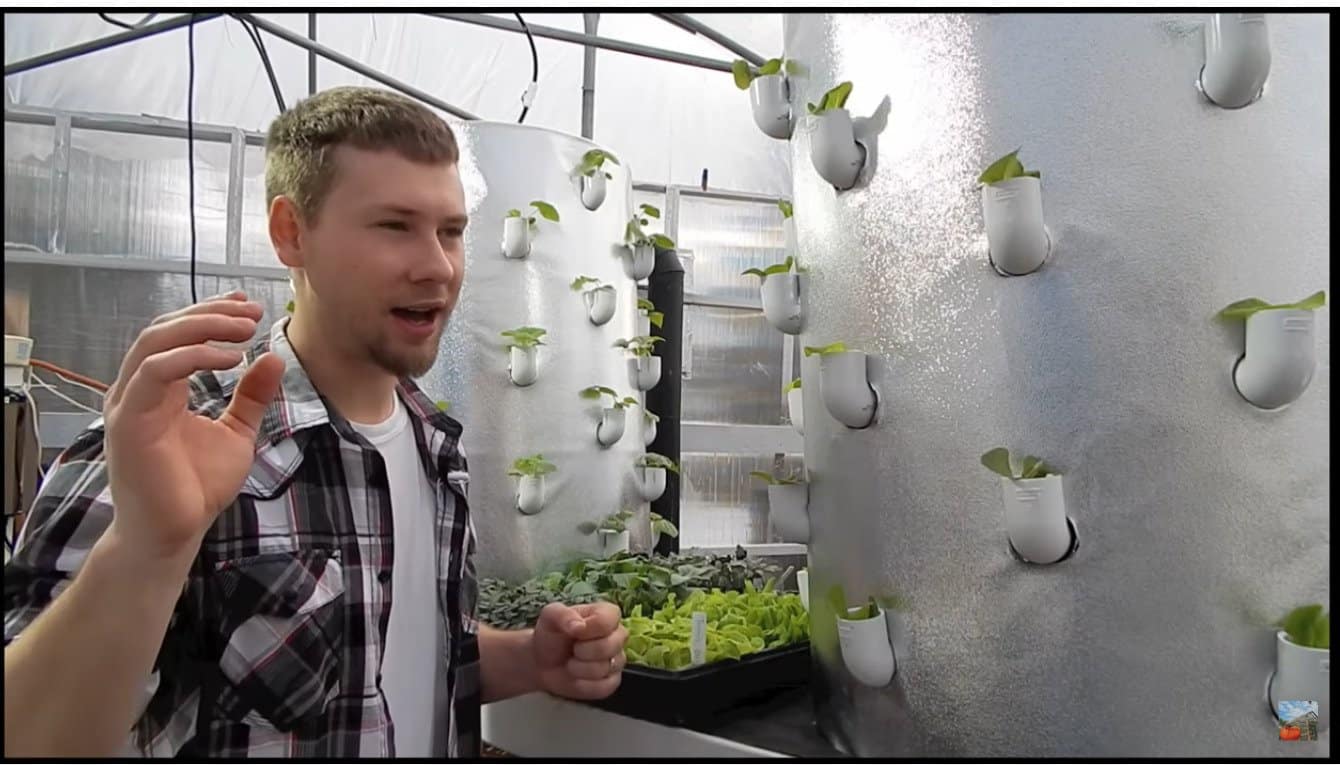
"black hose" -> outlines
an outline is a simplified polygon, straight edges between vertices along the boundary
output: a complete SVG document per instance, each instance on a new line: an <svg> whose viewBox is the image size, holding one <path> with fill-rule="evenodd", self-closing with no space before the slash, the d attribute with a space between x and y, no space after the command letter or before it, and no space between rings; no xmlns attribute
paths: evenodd
<svg viewBox="0 0 1340 765"><path fill-rule="evenodd" d="M108 13L100 13L96 14L105 22L123 29L132 30L142 27L159 14L156 13L149 13L137 23L133 24L129 24L112 18Z"/></svg>
<svg viewBox="0 0 1340 765"><path fill-rule="evenodd" d="M192 305L198 302L196 279L197 243L195 204L194 161L194 133L193 129L195 64L194 31L195 14L192 14L188 27L188 78L187 111L188 171L188 195L190 230L190 287Z"/></svg>
<svg viewBox="0 0 1340 765"><path fill-rule="evenodd" d="M286 105L273 67L259 30L254 25L249 23L237 15L233 15L242 25L256 48L268 78L280 112L286 111Z"/></svg>
<svg viewBox="0 0 1340 765"><path fill-rule="evenodd" d="M525 33L528 40L532 56L532 74L531 85L538 84L538 54L533 36L520 13L513 13ZM523 95L523 108L517 123L523 123L529 109L529 105L525 103Z"/></svg>

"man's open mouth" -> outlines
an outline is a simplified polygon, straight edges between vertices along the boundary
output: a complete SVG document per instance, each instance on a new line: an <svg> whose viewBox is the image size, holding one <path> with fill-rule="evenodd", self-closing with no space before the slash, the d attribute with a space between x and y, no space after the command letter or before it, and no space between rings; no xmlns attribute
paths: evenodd
<svg viewBox="0 0 1340 765"><path fill-rule="evenodd" d="M436 307L427 307L423 308L398 308L392 309L392 314L409 323L417 325L427 325L435 322L443 309Z"/></svg>

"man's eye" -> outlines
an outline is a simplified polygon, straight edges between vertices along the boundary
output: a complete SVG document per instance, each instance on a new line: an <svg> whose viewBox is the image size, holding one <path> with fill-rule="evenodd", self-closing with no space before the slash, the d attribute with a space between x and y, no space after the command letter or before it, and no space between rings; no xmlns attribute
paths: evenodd
<svg viewBox="0 0 1340 765"><path fill-rule="evenodd" d="M408 231L408 225L401 221L385 221L378 224L381 227L398 231Z"/></svg>
<svg viewBox="0 0 1340 765"><path fill-rule="evenodd" d="M462 228L454 227L453 228L439 229L439 235L454 239L462 238L464 232Z"/></svg>

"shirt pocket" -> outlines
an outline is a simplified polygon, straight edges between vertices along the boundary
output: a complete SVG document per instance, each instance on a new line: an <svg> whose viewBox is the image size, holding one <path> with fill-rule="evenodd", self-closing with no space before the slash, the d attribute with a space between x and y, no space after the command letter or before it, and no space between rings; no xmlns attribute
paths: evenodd
<svg viewBox="0 0 1340 765"><path fill-rule="evenodd" d="M342 567L336 555L324 549L263 554L218 562L214 571L222 610L220 629L224 646L218 664L224 681L217 700L220 712L234 721L289 731L321 715L340 689L340 674L345 635L345 586Z"/></svg>

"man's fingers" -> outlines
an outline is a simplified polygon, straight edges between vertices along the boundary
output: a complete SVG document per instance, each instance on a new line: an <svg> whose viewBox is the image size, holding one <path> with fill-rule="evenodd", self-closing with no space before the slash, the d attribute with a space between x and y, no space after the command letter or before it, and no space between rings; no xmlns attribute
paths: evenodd
<svg viewBox="0 0 1340 765"><path fill-rule="evenodd" d="M617 605L605 602L577 605L573 609L583 620L584 624L578 633L572 634L576 638L582 640L588 640L601 638L611 634L620 626L621 612Z"/></svg>
<svg viewBox="0 0 1340 765"><path fill-rule="evenodd" d="M220 349L202 345L195 345L168 350L151 356L144 361L124 386L122 400L117 406L140 412L149 411L161 404L168 395L170 386L184 380L198 370L220 370L232 368L241 361L242 356L239 352Z"/></svg>
<svg viewBox="0 0 1340 765"><path fill-rule="evenodd" d="M158 325L182 316L212 313L227 315L252 317L259 321L265 309L258 303L247 300L244 292L236 290L231 292L216 296L178 310L163 314L153 319L150 326Z"/></svg>
<svg viewBox="0 0 1340 765"><path fill-rule="evenodd" d="M128 380L135 375L140 365L149 357L175 348L202 344L211 340L233 342L240 342L253 338L257 324L257 319L244 316L230 316L214 313L181 316L157 325L152 325L141 333L126 355L118 375L118 380ZM201 305L220 305L220 302Z"/></svg>
<svg viewBox="0 0 1340 765"><path fill-rule="evenodd" d="M628 633L624 627L618 626L612 633L601 638L579 641L574 644L572 655L577 661L604 662L608 663L609 659L622 656Z"/></svg>
<svg viewBox="0 0 1340 765"><path fill-rule="evenodd" d="M613 661L607 659L600 661L584 661L574 658L569 660L566 666L568 672L574 679L600 680L621 672L627 661L621 651L617 656L611 657Z"/></svg>
<svg viewBox="0 0 1340 765"><path fill-rule="evenodd" d="M541 611L537 623L537 628L545 628L577 640L582 637L586 629L586 622L579 610L560 603L555 602L547 604Z"/></svg>
<svg viewBox="0 0 1340 765"><path fill-rule="evenodd" d="M585 700L596 700L605 698L612 694L619 686L623 675L619 673L600 680L574 679L567 695L571 698Z"/></svg>
<svg viewBox="0 0 1340 765"><path fill-rule="evenodd" d="M285 370L284 362L275 353L265 353L251 363L239 382L229 406L219 420L237 433L254 439L267 408L279 390Z"/></svg>

